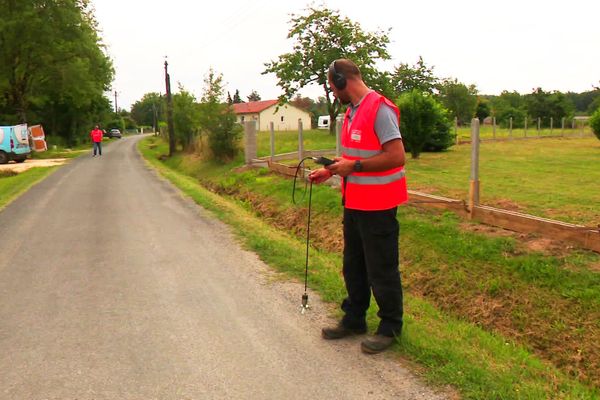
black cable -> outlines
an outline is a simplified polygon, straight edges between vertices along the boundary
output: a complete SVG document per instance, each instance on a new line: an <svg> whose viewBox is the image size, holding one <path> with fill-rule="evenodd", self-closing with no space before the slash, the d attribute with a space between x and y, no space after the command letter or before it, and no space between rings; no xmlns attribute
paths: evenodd
<svg viewBox="0 0 600 400"><path fill-rule="evenodd" d="M297 204L297 202L295 196L296 191L297 179L299 175L300 169L302 167L306 160L311 160L314 158L310 157L305 157L298 163L294 176L293 185L292 198L293 204ZM308 185L308 181L306 179L305 181L305 185L302 197L300 200L303 200L306 194L306 189Z"/></svg>
<svg viewBox="0 0 600 400"><path fill-rule="evenodd" d="M309 308L308 303L307 285L308 279L308 268L309 252L310 230L311 215L312 201L312 192L313 182L305 179L305 187L302 198L303 200L306 194L306 188L309 184L309 194L308 213L307 226L306 247L305 266L304 293L302 299L301 312L303 313ZM293 189L292 194L292 200L294 204L297 204L295 196L296 190L297 179L301 168L306 160L313 158L311 157L306 157L298 163L294 177Z"/></svg>
<svg viewBox="0 0 600 400"><path fill-rule="evenodd" d="M312 194L312 190L313 184L311 180L310 182L309 193L308 214L307 227L306 248L306 252L305 275L305 284L304 289L306 295L307 289L308 268L309 250L310 227L311 217L311 210Z"/></svg>

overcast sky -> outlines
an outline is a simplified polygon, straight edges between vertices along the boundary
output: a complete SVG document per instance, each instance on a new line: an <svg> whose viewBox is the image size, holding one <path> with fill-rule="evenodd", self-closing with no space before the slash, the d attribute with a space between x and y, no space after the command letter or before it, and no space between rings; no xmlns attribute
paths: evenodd
<svg viewBox="0 0 600 400"><path fill-rule="evenodd" d="M179 83L199 98L202 92L204 78L210 67L223 74L227 90L233 94L238 88L243 99L254 89L260 94L263 100L274 99L281 94L274 75L261 75L264 64L291 50L293 42L288 39L290 14L304 14L308 4L324 5L361 24L363 30L372 31L391 28L388 50L393 59L381 66L389 70L401 63L414 64L420 55L438 77L453 77L466 84L475 84L481 94L498 94L503 90L530 93L533 88L580 92L590 90L600 82L600 29L597 21L600 14L600 2L596 0L511 0L497 1L453 0L379 0L375 1L329 0L319 2L275 0L225 0L208 2L185 0L92 0L103 40L114 63L116 74L112 89L117 91L119 108L128 108L148 92L164 92L164 59L167 55L173 90ZM321 89L314 87L303 90L301 94L314 98L322 94Z"/></svg>

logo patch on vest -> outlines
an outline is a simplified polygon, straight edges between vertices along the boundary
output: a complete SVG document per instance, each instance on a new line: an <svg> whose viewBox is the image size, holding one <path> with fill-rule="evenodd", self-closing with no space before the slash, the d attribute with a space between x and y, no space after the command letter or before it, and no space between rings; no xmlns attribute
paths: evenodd
<svg viewBox="0 0 600 400"><path fill-rule="evenodd" d="M351 131L351 141L360 142L361 140L362 133L360 130L356 130L356 129Z"/></svg>

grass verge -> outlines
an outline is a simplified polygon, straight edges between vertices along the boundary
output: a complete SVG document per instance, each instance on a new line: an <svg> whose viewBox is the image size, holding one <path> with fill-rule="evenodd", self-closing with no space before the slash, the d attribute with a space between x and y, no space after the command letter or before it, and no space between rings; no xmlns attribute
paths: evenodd
<svg viewBox="0 0 600 400"><path fill-rule="evenodd" d="M402 207L401 219L403 228L401 247L403 254L414 252L405 262L404 278L408 282L405 300L406 328L395 350L425 367L424 375L433 382L456 386L466 399L534 399L543 398L594 399L600 396L598 390L588 378L581 378L587 385L533 353L530 346L507 337L484 325L471 322L458 310L441 308L434 298L418 291L419 273L426 270L424 264L432 262L438 267L461 260L456 270L438 271L440 278L457 276L449 287L454 290L454 296L470 295L469 291L462 291L460 284L470 282L473 274L475 284L480 286L482 278L465 270L473 262L473 271L485 264L488 251L493 249L490 264L496 264L498 252L508 260L500 269L501 275L534 284L540 277L549 276L537 285L542 288L566 279L567 283L559 291L561 295L570 293L564 289L569 288L580 297L590 296L588 305L596 310L593 298L597 290L592 286L589 293L574 290L579 278L589 276L581 265L597 259L587 253L572 256L567 263L575 268L576 278L554 271L565 267L551 264L538 272L537 267L549 261L540 256L544 261L522 271L510 252L518 247L508 239L491 239L467 233L460 237L461 248L445 259L442 254L454 241L450 239L457 231L458 222L447 216L441 216L443 223L428 220L432 216ZM293 277L302 279L305 250L302 237L294 234L300 222L291 229L277 229L274 220L291 211L289 181L260 172L231 173L231 167L199 162L192 158L176 157L163 163L158 158L167 148L153 137L140 141L140 149L145 158L163 175L199 204L208 209L233 228L248 248L256 252L265 262ZM340 274L341 258L335 241L323 244L317 239L316 248L311 249L311 270L309 280L311 288L319 292L324 300L339 303L345 292ZM339 220L339 204L328 187L315 187L313 198L314 211L329 221ZM412 236L427 238L427 232L440 225L439 235L449 237L439 246L432 246L440 237L434 237L424 245ZM256 204L267 203L258 214L276 208L283 213L273 213L273 218L257 217ZM501 281L494 286L479 288L480 292L499 293L507 282ZM199 184L199 172L203 182L233 196L217 195ZM375 326L375 307L371 307L369 325ZM303 222L301 214L290 218ZM338 232L331 230L328 235L340 236ZM485 274L484 281L493 275Z"/></svg>
<svg viewBox="0 0 600 400"><path fill-rule="evenodd" d="M31 159L43 159L66 158L74 158L79 156L86 152L91 151L91 145L80 145L70 148L60 147L56 146L52 146L47 150L43 152L31 152Z"/></svg>
<svg viewBox="0 0 600 400"><path fill-rule="evenodd" d="M43 179L55 170L58 167L49 167L47 168L32 168L18 174L10 173L0 174L0 210L4 208L9 203L25 192L32 186Z"/></svg>

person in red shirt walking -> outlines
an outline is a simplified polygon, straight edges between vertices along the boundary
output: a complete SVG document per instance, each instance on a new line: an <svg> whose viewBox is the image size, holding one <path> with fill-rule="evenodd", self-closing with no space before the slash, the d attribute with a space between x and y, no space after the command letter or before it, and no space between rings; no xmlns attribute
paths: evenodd
<svg viewBox="0 0 600 400"><path fill-rule="evenodd" d="M102 154L102 149L101 144L103 136L103 132L99 128L97 124L94 129L90 132L90 136L93 142L93 157L95 157L98 150L98 155L101 156Z"/></svg>

